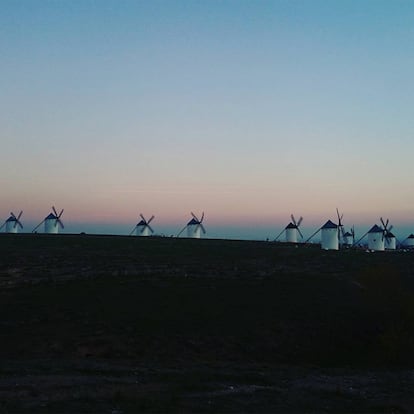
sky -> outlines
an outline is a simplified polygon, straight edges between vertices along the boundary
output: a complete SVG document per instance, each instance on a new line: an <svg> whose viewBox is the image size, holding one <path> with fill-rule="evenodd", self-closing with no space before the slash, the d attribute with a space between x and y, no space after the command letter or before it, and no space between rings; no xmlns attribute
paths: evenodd
<svg viewBox="0 0 414 414"><path fill-rule="evenodd" d="M129 232L139 220L139 213L155 217L152 225L157 234L174 234L191 219L190 212L204 213L207 237L264 238L276 236L290 220L290 214L304 217L303 229L310 234L328 219L336 220L336 207L344 214L345 228L354 225L362 231L378 222L380 217L389 218L400 237L414 230L412 155L414 151L414 2L397 0L286 0L130 1L124 0L0 0L0 136L2 152L0 166L0 217L7 218L10 211L24 211L22 219L26 231L49 214L52 205L64 210L65 232Z"/></svg>

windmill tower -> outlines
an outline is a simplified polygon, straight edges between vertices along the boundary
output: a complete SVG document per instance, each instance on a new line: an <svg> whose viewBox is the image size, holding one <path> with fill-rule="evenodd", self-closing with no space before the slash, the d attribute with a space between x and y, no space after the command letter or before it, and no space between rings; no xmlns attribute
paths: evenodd
<svg viewBox="0 0 414 414"><path fill-rule="evenodd" d="M330 220L328 220L321 228L321 248L325 250L339 250L339 226Z"/></svg>
<svg viewBox="0 0 414 414"><path fill-rule="evenodd" d="M296 221L292 213L291 216L291 221L280 234L276 237L275 241L280 237L283 232L285 232L286 242L291 243L297 243L298 241L298 234L303 240L303 236L299 228L299 227L303 220L303 217L300 217L298 221Z"/></svg>
<svg viewBox="0 0 414 414"><path fill-rule="evenodd" d="M355 231L353 226L350 231L349 233L348 231L343 234L342 243L344 247L350 247L354 245L355 239Z"/></svg>
<svg viewBox="0 0 414 414"><path fill-rule="evenodd" d="M23 213L21 210L17 218L12 211L10 217L6 220L0 228L0 231L5 225L5 232L8 233L18 233L19 227L23 230L23 226L20 220L21 217Z"/></svg>
<svg viewBox="0 0 414 414"><path fill-rule="evenodd" d="M147 221L144 216L140 214L141 219L131 232L130 235L134 233L134 231L136 236L149 236L154 232L150 225L150 222L154 219L154 215Z"/></svg>
<svg viewBox="0 0 414 414"><path fill-rule="evenodd" d="M414 247L414 234L411 233L404 241L404 245L407 247L412 248Z"/></svg>
<svg viewBox="0 0 414 414"><path fill-rule="evenodd" d="M325 250L339 250L338 231L339 231L338 226L329 219L325 224L310 236L305 242L306 243L312 239L320 230L321 232L321 248Z"/></svg>
<svg viewBox="0 0 414 414"><path fill-rule="evenodd" d="M384 229L375 224L368 232L368 248L369 250L378 251L384 251L385 247L384 238Z"/></svg>
<svg viewBox="0 0 414 414"><path fill-rule="evenodd" d="M204 211L202 214L201 219L197 219L199 218L192 212L191 211L192 218L186 225L178 234L177 237L179 237L184 230L187 229L187 237L190 238L200 238L201 236L201 232L206 233L206 231L202 223L204 219Z"/></svg>
<svg viewBox="0 0 414 414"><path fill-rule="evenodd" d="M32 232L35 232L43 223L44 225L44 232L48 234L57 234L59 230L59 226L63 230L64 226L60 218L61 218L62 215L64 210L62 209L60 213L58 214L54 206L53 205L52 210L53 212L48 215L45 219L34 228Z"/></svg>

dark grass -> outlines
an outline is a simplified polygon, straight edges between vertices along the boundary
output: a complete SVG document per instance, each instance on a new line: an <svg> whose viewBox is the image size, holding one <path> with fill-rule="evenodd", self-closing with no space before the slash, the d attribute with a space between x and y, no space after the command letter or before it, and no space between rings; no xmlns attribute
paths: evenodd
<svg viewBox="0 0 414 414"><path fill-rule="evenodd" d="M113 406L125 411L201 411L265 411L278 409L289 412L307 411L332 412L339 409L375 412L374 405L361 396L349 395L340 388L316 393L303 392L297 403L282 379L290 378L287 370L283 375L274 367L287 366L306 371L310 369L395 370L412 368L414 363L414 307L413 282L414 256L413 252L368 253L357 251L324 252L316 246L301 247L263 242L75 235L54 236L40 235L1 235L0 240L0 349L2 360L0 379L15 375L72 375L111 377L110 385L70 387L73 403L66 405L69 398L59 387L62 398L42 400L45 390L35 384L28 388L22 404L11 391L9 401L3 408L9 411L57 412L64 411L103 412ZM127 368L117 372L116 365L140 367L142 380L131 384L124 378L132 376ZM399 411L380 401L376 409L383 412ZM225 387L252 386L237 394ZM317 409L324 400L333 403L324 410ZM117 386L113 378L118 376L125 382ZM204 401L210 391L212 396L210 404ZM219 388L229 392L214 393Z"/></svg>

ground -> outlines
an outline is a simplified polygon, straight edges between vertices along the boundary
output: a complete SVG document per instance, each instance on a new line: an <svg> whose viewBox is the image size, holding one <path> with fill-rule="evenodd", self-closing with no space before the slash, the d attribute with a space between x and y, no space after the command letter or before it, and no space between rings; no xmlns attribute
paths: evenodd
<svg viewBox="0 0 414 414"><path fill-rule="evenodd" d="M367 412L396 413L413 412L414 360L414 252L321 251L317 246L301 246L265 242L74 235L1 235L0 240L0 353L0 412L100 412L116 413L139 412L285 412L298 413Z"/></svg>

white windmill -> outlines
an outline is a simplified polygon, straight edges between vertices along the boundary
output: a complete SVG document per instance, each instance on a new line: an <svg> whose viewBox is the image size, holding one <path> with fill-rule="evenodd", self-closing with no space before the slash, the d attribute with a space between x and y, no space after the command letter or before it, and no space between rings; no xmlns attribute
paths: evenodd
<svg viewBox="0 0 414 414"><path fill-rule="evenodd" d="M154 219L154 215L148 220L146 220L144 216L140 214L141 219L131 232L130 235L134 233L134 231L136 236L149 236L154 232L150 225L150 222Z"/></svg>
<svg viewBox="0 0 414 414"><path fill-rule="evenodd" d="M329 219L321 228L321 248L325 250L338 250L339 248L340 229L338 225L334 223Z"/></svg>
<svg viewBox="0 0 414 414"><path fill-rule="evenodd" d="M384 229L379 226L376 223L368 232L368 248L369 250L378 251L382 251L385 249L384 234Z"/></svg>
<svg viewBox="0 0 414 414"><path fill-rule="evenodd" d="M391 232L393 226L388 227L389 219L387 219L385 223L381 216L380 220L383 226L382 228L376 224L355 243L357 244L368 234L368 249L374 251L383 251L387 248L388 249L396 249L396 238Z"/></svg>
<svg viewBox="0 0 414 414"><path fill-rule="evenodd" d="M393 227L392 225L388 227L389 222L388 218L384 224L384 221L382 217L380 219L383 226L384 236L384 248L387 250L396 250L396 247L397 241L395 236L391 231Z"/></svg>
<svg viewBox="0 0 414 414"><path fill-rule="evenodd" d="M339 250L339 237L338 235L339 229L338 225L334 223L329 219L325 224L309 237L305 242L306 244L310 240L321 230L321 248L325 250Z"/></svg>
<svg viewBox="0 0 414 414"><path fill-rule="evenodd" d="M58 214L54 206L53 205L52 210L53 212L51 213L41 222L34 228L32 232L35 232L44 222L44 232L50 234L57 234L59 230L59 226L63 230L64 226L61 220L61 216L62 216L64 210L62 209L60 213Z"/></svg>
<svg viewBox="0 0 414 414"><path fill-rule="evenodd" d="M21 210L17 217L15 215L12 211L10 214L10 217L6 220L0 228L0 231L4 226L5 228L5 232L8 233L18 233L19 227L23 230L23 226L20 220L21 217L23 213Z"/></svg>
<svg viewBox="0 0 414 414"><path fill-rule="evenodd" d="M403 241L404 246L411 248L413 248L414 246L414 234L411 233L404 241L404 243Z"/></svg>
<svg viewBox="0 0 414 414"><path fill-rule="evenodd" d="M343 234L342 243L344 247L350 247L354 245L355 237L355 231L353 226L350 231L348 231Z"/></svg>
<svg viewBox="0 0 414 414"><path fill-rule="evenodd" d="M202 214L201 219L197 219L199 218L192 212L191 211L192 218L186 225L177 235L178 238L186 228L187 230L187 237L192 238L200 238L201 236L201 232L206 233L206 231L202 223L204 219L204 211Z"/></svg>
<svg viewBox="0 0 414 414"><path fill-rule="evenodd" d="M298 241L298 234L303 240L303 235L300 230L299 227L303 220L303 217L300 217L298 221L296 221L292 213L291 215L291 221L280 234L276 237L275 241L277 241L281 235L285 232L285 234L286 242L291 243L297 243Z"/></svg>

